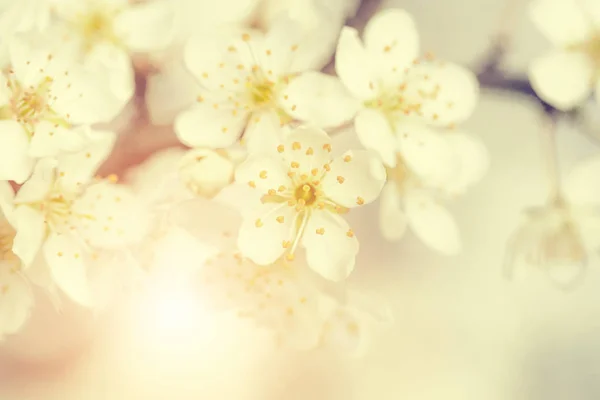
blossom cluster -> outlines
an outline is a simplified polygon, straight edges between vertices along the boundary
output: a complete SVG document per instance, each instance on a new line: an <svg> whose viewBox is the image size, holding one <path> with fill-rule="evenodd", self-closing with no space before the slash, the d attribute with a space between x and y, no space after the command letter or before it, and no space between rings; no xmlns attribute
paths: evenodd
<svg viewBox="0 0 600 400"><path fill-rule="evenodd" d="M69 299L89 308L103 307L127 281L155 274L184 277L216 312L232 312L271 331L278 342L301 348L343 343L360 352L373 330L391 321L388 306L349 286L348 279L356 266L360 238L343 216L379 199L381 235L392 242L401 239L408 227L430 248L449 255L461 251L459 228L444 202L464 193L485 175L489 155L480 140L458 127L473 113L480 89L475 75L466 68L422 54L414 19L400 8L376 12L362 33L344 24L359 3L355 1L181 0L17 0L8 3L0 16L2 74L0 78L0 208L0 337L22 328L33 305L33 285L58 299ZM98 167L108 158L118 137L109 127L136 94L136 64L141 59L152 66L144 99L152 123L171 126L184 148L162 151L122 176L97 176ZM342 139L355 133L361 145L351 149L346 140L331 140L336 131ZM321 72L333 57L336 74Z"/></svg>

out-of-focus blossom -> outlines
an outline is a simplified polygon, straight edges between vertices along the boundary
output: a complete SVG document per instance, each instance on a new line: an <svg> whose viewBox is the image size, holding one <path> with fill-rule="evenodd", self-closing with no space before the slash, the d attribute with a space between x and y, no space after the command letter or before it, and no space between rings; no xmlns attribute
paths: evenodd
<svg viewBox="0 0 600 400"><path fill-rule="evenodd" d="M381 194L380 203L380 225L384 237L389 240L400 240L408 227L426 244L433 249L445 254L455 254L461 250L460 231L454 218L440 201L461 194L473 184L481 179L488 169L489 159L487 150L479 140L466 134L453 132L442 135L422 125L409 126L405 124L402 129L406 129L405 133L396 136L393 150L396 154L395 167L388 167L388 181Z"/></svg>
<svg viewBox="0 0 600 400"><path fill-rule="evenodd" d="M364 150L350 151L332 160L330 139L324 131L312 128L298 128L288 135L284 141L275 147L279 154L250 155L236 170L236 182L246 183L260 193L262 204L246 215L238 236L238 245L243 255L260 265L268 265L274 263L285 253L288 260L293 258L298 245L305 247L308 266L326 278L335 281L346 278L353 270L358 249L358 241L346 222L340 215L355 207L369 203L378 197L386 178L385 170L376 155Z"/></svg>
<svg viewBox="0 0 600 400"><path fill-rule="evenodd" d="M77 153L52 159L46 158L38 162L32 176L19 190L12 201L3 203L2 208L5 214L11 215L11 222L16 232L12 249L27 268L35 262L47 262L54 283L75 301L88 306L95 305L96 277L103 279L120 264L116 260L123 255L118 251L140 239L145 230L146 218L136 199L127 188L108 181L93 182L93 175L99 163L106 158L114 143L114 135L107 132L95 132L95 138L92 145Z"/></svg>
<svg viewBox="0 0 600 400"><path fill-rule="evenodd" d="M600 100L600 3L594 0L533 0L530 5L530 16L539 29L557 49L534 61L530 66L529 75L533 87L539 96L558 109L566 111L583 104L595 89L597 100Z"/></svg>
<svg viewBox="0 0 600 400"><path fill-rule="evenodd" d="M524 222L510 240L507 257L505 261L505 275L511 279L522 279L536 270L542 272L557 286L564 289L570 289L578 285L584 277L589 261L600 248L600 192L597 185L593 185L600 173L600 158L596 157L580 164L573 170L566 183L564 197L553 198L546 205L526 210Z"/></svg>
<svg viewBox="0 0 600 400"><path fill-rule="evenodd" d="M102 83L78 68L70 66L67 60L56 58L45 50L32 47L24 40L13 39L11 46L11 69L0 75L0 124L2 132L0 136L0 180L12 180L21 183L27 179L31 173L35 160L44 157L51 157L80 150L89 143L86 125L106 121L113 116L108 110L111 98Z"/></svg>
<svg viewBox="0 0 600 400"><path fill-rule="evenodd" d="M198 263L190 276L196 283L196 287L210 309L218 313L232 313L241 319L251 321L259 327L270 331L278 345L298 349L310 349L319 346L335 347L354 355L361 355L377 329L391 322L390 311L385 303L360 292L347 288L345 283L334 284L311 271L301 259L293 263L280 259L269 265L258 265L243 256L236 248L235 233L239 228L242 218L229 207L199 199L182 205L176 212L180 226L192 234L196 240L214 247L213 255ZM209 215L209 221L204 220Z"/></svg>
<svg viewBox="0 0 600 400"><path fill-rule="evenodd" d="M9 50L9 43L15 34L33 31L41 31L48 26L50 17L50 9L47 0L0 0L0 69L4 69L10 63Z"/></svg>
<svg viewBox="0 0 600 400"><path fill-rule="evenodd" d="M132 96L135 88L133 65L130 58L132 54L153 52L165 49L173 41L173 8L169 1L131 2L127 0L48 0L52 5L54 22L45 32L47 45L57 47L61 52L70 54L73 60L84 64L86 68L98 76L106 76L115 99L113 106L116 111L120 110Z"/></svg>
<svg viewBox="0 0 600 400"><path fill-rule="evenodd" d="M345 90L336 78L315 72L300 73L306 69L302 62L298 63L295 56L304 33L303 29L290 19L280 19L277 27L272 27L266 36L258 32L207 36L194 36L186 47L186 64L203 87L194 107L179 115L175 122L175 130L183 143L192 147L224 148L234 144L244 132L243 140L251 153L261 152L266 148L275 148L280 140L282 126L294 120L300 120L323 127L336 126L352 117L352 104L325 101L338 98L337 93Z"/></svg>
<svg viewBox="0 0 600 400"><path fill-rule="evenodd" d="M16 333L23 325L27 320L34 302L33 295L29 284L24 275L21 260L13 253L12 248L15 232L9 220L13 215L6 215L0 210L0 341L7 335ZM0 182L0 202L5 203L10 203L12 195L12 190L7 182Z"/></svg>
<svg viewBox="0 0 600 400"><path fill-rule="evenodd" d="M355 119L355 128L364 147L378 151L387 166L395 167L395 137L399 131L406 132L405 125L412 126L416 122L437 128L452 127L468 118L476 105L478 94L478 81L472 72L457 65L428 58L419 61L419 39L412 17L403 10L390 9L379 12L371 19L365 28L362 43L355 28L345 27L342 31L336 52L336 70L339 77L354 97L363 104Z"/></svg>

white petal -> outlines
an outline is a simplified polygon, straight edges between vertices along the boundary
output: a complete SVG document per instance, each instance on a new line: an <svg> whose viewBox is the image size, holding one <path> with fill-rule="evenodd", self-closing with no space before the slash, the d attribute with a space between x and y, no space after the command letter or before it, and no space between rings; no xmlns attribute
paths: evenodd
<svg viewBox="0 0 600 400"><path fill-rule="evenodd" d="M88 281L84 250L78 241L73 237L69 235L52 234L47 240L43 248L45 257L50 269L52 276L58 287L64 291L71 299L80 304L85 306L89 306L93 303L90 286Z"/></svg>
<svg viewBox="0 0 600 400"><path fill-rule="evenodd" d="M47 196L51 189L55 181L55 169L57 165L57 161L55 159L45 158L36 163L32 176L20 188L15 198L15 203L18 204L35 203L43 201Z"/></svg>
<svg viewBox="0 0 600 400"><path fill-rule="evenodd" d="M322 187L326 196L339 205L350 208L369 203L376 199L379 195L386 181L386 171L376 154L366 150L357 150L355 151L348 151L344 155L333 160L330 170L322 181Z"/></svg>
<svg viewBox="0 0 600 400"><path fill-rule="evenodd" d="M291 186L291 181L287 174L287 170L280 158L263 155L251 155L236 169L235 178L236 182L254 187L262 193L266 193L270 189L276 190L282 185L287 188Z"/></svg>
<svg viewBox="0 0 600 400"><path fill-rule="evenodd" d="M447 181L445 188L454 193L460 193L465 191L468 187L482 179L489 169L490 161L489 153L483 142L476 137L470 135L454 132L443 137L449 144L453 153L457 160L457 169Z"/></svg>
<svg viewBox="0 0 600 400"><path fill-rule="evenodd" d="M317 128L299 127L290 132L286 137L283 143L283 155L288 167L298 174L310 174L313 169L318 168L320 173L324 166L331 161L331 139L325 131ZM298 165L291 166L292 162L296 162Z"/></svg>
<svg viewBox="0 0 600 400"><path fill-rule="evenodd" d="M185 144L191 147L199 147L222 148L230 146L238 139L246 124L247 115L241 114L233 116L231 110L215 110L210 105L198 104L180 114L175 121L175 131L179 139Z"/></svg>
<svg viewBox="0 0 600 400"><path fill-rule="evenodd" d="M68 128L62 127L48 121L42 121L36 125L35 132L31 140L28 155L33 158L55 157L63 152L72 152L77 151L83 148L87 141L86 133L86 129L78 128Z"/></svg>
<svg viewBox="0 0 600 400"><path fill-rule="evenodd" d="M271 153L275 153L277 147L281 142L282 134L282 124L280 118L274 110L259 112L251 115L242 139L242 143L245 144L249 154Z"/></svg>
<svg viewBox="0 0 600 400"><path fill-rule="evenodd" d="M313 210L311 214L302 238L302 243L306 250L307 262L310 268L325 278L332 281L340 281L346 279L354 269L356 256L359 249L358 239L351 231L347 223L341 216L326 210Z"/></svg>
<svg viewBox="0 0 600 400"><path fill-rule="evenodd" d="M355 120L355 128L362 145L366 148L376 151L380 156L385 164L391 167L396 166L396 138L388 121L382 113L376 110L366 109L362 109L358 114Z"/></svg>
<svg viewBox="0 0 600 400"><path fill-rule="evenodd" d="M14 199L15 193L12 187L8 181L0 181L0 220L2 219L2 215L9 223L14 226L15 222L13 219L14 205Z"/></svg>
<svg viewBox="0 0 600 400"><path fill-rule="evenodd" d="M19 124L10 120L0 121L0 130L2 133L0 136L0 180L12 180L18 183L23 183L30 175L33 168L34 160L28 156L29 138L27 134Z"/></svg>
<svg viewBox="0 0 600 400"><path fill-rule="evenodd" d="M342 30L337 47L335 63L336 73L344 84L354 96L362 100L370 99L375 96L376 92L374 67L372 65L368 54L358 36L358 32L354 28L344 27Z"/></svg>
<svg viewBox="0 0 600 400"><path fill-rule="evenodd" d="M405 11L400 9L391 8L380 11L371 18L365 28L363 35L365 46L370 56L376 61L378 69L386 81L395 82L401 82L404 77L404 69L409 66L419 55L419 39L417 30L412 16Z"/></svg>
<svg viewBox="0 0 600 400"><path fill-rule="evenodd" d="M274 263L284 252L283 242L291 240L296 219L296 213L294 208L287 205L287 203L279 204L266 203L255 209L251 215L245 216L244 220L238 234L238 246L243 255L260 265L268 265ZM283 223L276 219L283 216Z"/></svg>
<svg viewBox="0 0 600 400"><path fill-rule="evenodd" d="M48 65L48 51L43 50L36 48L28 41L23 37L12 37L9 43L9 50L12 69L19 82L25 87L34 86L36 88L46 73L39 68Z"/></svg>
<svg viewBox="0 0 600 400"><path fill-rule="evenodd" d="M557 46L562 47L584 41L593 33L594 27L590 18L589 10L583 7L585 1L577 0L533 0L529 5L529 10L531 19L538 28L551 42ZM589 4L595 3L594 8L598 10L597 3L593 0Z"/></svg>
<svg viewBox="0 0 600 400"><path fill-rule="evenodd" d="M5 335L17 333L29 318L34 302L34 297L28 284L21 274L9 271L13 266L4 261L0 261L0 297L0 342Z"/></svg>
<svg viewBox="0 0 600 400"><path fill-rule="evenodd" d="M182 182L197 195L211 197L215 195L224 187L233 181L234 173L234 166L231 160L214 151L206 149L193 149L186 153L181 160L179 170L179 176Z"/></svg>
<svg viewBox="0 0 600 400"><path fill-rule="evenodd" d="M423 193L414 192L406 195L405 200L405 208L408 221L410 227L414 232L426 245L443 254L452 255L459 253L461 249L460 234L456 223L452 215L444 208L438 204L429 196Z"/></svg>
<svg viewBox="0 0 600 400"><path fill-rule="evenodd" d="M46 237L47 229L44 216L41 211L28 206L20 206L15 209L13 216L15 223L16 235L13 244L13 252L21 259L25 266L31 265L38 253Z"/></svg>
<svg viewBox="0 0 600 400"><path fill-rule="evenodd" d="M419 105L419 114L433 125L442 126L461 123L472 114L477 104L479 92L479 83L473 72L461 66L445 62L433 62L418 65L410 69L406 77L406 86L402 94L406 103Z"/></svg>
<svg viewBox="0 0 600 400"><path fill-rule="evenodd" d="M534 60L529 69L529 77L532 85L538 95L544 100L563 111L569 110L579 105L589 97L592 87L592 77L594 73L594 67L590 58L582 53L557 51L540 58Z"/></svg>
<svg viewBox="0 0 600 400"><path fill-rule="evenodd" d="M82 195L74 201L72 208L74 216L79 217L72 222L77 227L79 232L91 246L106 249L117 249L138 242L145 233L148 227L148 215L141 203L128 187L107 182L100 182L87 187Z"/></svg>
<svg viewBox="0 0 600 400"><path fill-rule="evenodd" d="M358 110L359 104L357 100L353 98L338 78L318 72L310 71L292 79L283 93L287 96L282 102L287 114L298 120L320 127L336 127L352 119Z"/></svg>
<svg viewBox="0 0 600 400"><path fill-rule="evenodd" d="M384 187L381 193L380 200L379 219L379 223L383 237L387 240L392 241L400 240L405 234L407 226L407 218L402 208L402 202L398 187L394 182L388 182Z"/></svg>
<svg viewBox="0 0 600 400"><path fill-rule="evenodd" d="M600 204L600 185L594 184L600 176L600 157L596 156L588 159L578 164L570 173L565 182L565 191L570 201L578 205L586 205L584 204L596 205Z"/></svg>
<svg viewBox="0 0 600 400"><path fill-rule="evenodd" d="M128 48L134 52L144 52L160 50L170 44L174 31L173 10L169 1L154 1L133 5L117 15L114 21L115 34L122 39Z"/></svg>
<svg viewBox="0 0 600 400"><path fill-rule="evenodd" d="M60 176L61 185L68 187L75 191L82 185L89 182L95 175L99 166L107 159L111 152L116 141L116 134L110 131L96 130L85 131L86 140L86 145L79 151L75 153L62 155L58 158L59 164L57 170Z"/></svg>

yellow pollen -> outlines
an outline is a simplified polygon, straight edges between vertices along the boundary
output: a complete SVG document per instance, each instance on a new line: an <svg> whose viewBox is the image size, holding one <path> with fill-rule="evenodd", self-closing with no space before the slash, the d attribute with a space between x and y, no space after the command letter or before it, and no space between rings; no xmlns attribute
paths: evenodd
<svg viewBox="0 0 600 400"><path fill-rule="evenodd" d="M310 206L316 202L317 196L317 191L315 187L307 183L297 187L294 193L294 197L301 206Z"/></svg>

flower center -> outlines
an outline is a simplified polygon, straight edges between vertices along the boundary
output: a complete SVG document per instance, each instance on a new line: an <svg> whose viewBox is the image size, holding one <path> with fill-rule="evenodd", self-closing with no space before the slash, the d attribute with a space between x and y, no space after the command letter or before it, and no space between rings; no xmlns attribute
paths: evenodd
<svg viewBox="0 0 600 400"><path fill-rule="evenodd" d="M317 190L313 185L309 183L304 184L300 185L295 189L294 194L295 199L298 203L302 203L307 206L310 206L314 204L317 198Z"/></svg>
<svg viewBox="0 0 600 400"><path fill-rule="evenodd" d="M256 82L248 82L248 88L251 94L253 104L259 107L271 103L274 97L273 89L274 83L267 80Z"/></svg>
<svg viewBox="0 0 600 400"><path fill-rule="evenodd" d="M581 240L581 238L572 222L566 221L555 231L549 232L542 240L541 246L543 255L548 265L558 264L575 265L585 263L587 259L586 252Z"/></svg>
<svg viewBox="0 0 600 400"><path fill-rule="evenodd" d="M364 102L365 107L377 110L384 114L392 126L401 118L405 116L408 116L414 113L419 114L422 105L418 103L414 104L406 100L404 93L405 88L402 84L397 90L387 91L382 91L378 97Z"/></svg>
<svg viewBox="0 0 600 400"><path fill-rule="evenodd" d="M573 45L568 47L568 50L575 51L579 51L584 53L588 55L592 60L594 64L597 71L597 75L600 75L600 32L594 35L588 40L584 42Z"/></svg>
<svg viewBox="0 0 600 400"><path fill-rule="evenodd" d="M113 20L115 12L111 12L104 10L95 10L79 18L75 23L76 28L83 38L83 52L90 52L94 46L101 42L107 41L116 44L119 42L114 32L113 24Z"/></svg>

